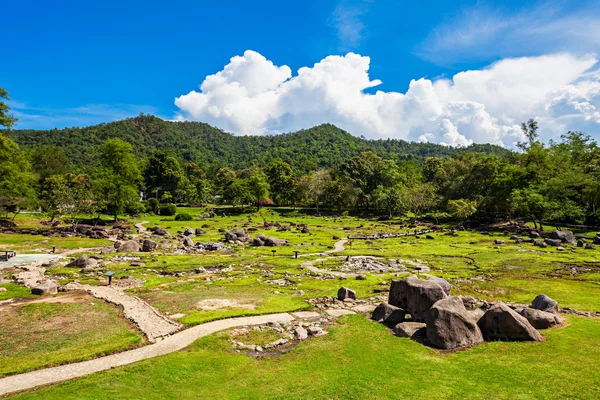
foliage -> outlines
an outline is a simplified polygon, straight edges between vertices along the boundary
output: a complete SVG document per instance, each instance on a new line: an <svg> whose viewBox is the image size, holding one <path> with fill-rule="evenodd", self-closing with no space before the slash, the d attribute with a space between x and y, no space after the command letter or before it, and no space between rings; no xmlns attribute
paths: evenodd
<svg viewBox="0 0 600 400"><path fill-rule="evenodd" d="M69 214L74 230L77 223L77 217L84 215L92 215L97 209L96 204L91 187L91 183L88 176L84 175L68 175L53 175L47 178L42 185L43 189L40 198L43 209L50 214L54 218Z"/></svg>
<svg viewBox="0 0 600 400"><path fill-rule="evenodd" d="M193 216L189 213L179 213L175 216L174 220L177 221L191 221L193 220Z"/></svg>
<svg viewBox="0 0 600 400"><path fill-rule="evenodd" d="M9 113L10 107L1 99L9 100L9 96L7 91L0 87L0 126L11 128L17 121L17 120L13 115Z"/></svg>
<svg viewBox="0 0 600 400"><path fill-rule="evenodd" d="M129 203L137 203L139 200L139 188L142 178L138 164L132 153L133 146L130 144L120 139L109 139L101 146L100 161L100 168L95 177L94 182L96 197L101 205L102 209L114 216L116 221L119 214L122 214Z"/></svg>
<svg viewBox="0 0 600 400"><path fill-rule="evenodd" d="M159 211L160 215L167 216L173 216L177 214L177 206L174 204L163 204L165 205L161 205Z"/></svg>
<svg viewBox="0 0 600 400"><path fill-rule="evenodd" d="M21 207L25 207L34 205L36 200L36 192L34 188L35 178L31 170L31 165L14 141L4 135L0 135L0 207L5 213L7 217L10 212L17 214Z"/></svg>

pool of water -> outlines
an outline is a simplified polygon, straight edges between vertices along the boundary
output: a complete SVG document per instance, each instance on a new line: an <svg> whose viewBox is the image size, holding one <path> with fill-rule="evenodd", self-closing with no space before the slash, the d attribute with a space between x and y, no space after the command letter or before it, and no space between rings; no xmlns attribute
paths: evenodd
<svg viewBox="0 0 600 400"><path fill-rule="evenodd" d="M27 264L39 261L49 261L58 259L62 256L54 254L18 254L16 256L7 261L0 262L0 270L7 267L18 265Z"/></svg>

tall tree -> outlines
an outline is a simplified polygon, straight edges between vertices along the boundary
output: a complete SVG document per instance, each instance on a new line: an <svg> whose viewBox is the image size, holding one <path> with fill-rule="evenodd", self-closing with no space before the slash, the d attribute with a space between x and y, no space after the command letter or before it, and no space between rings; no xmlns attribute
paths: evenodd
<svg viewBox="0 0 600 400"><path fill-rule="evenodd" d="M123 213L127 206L131 206L139 201L139 186L142 180L141 173L137 162L132 153L132 145L120 139L108 139L101 147L101 151L100 158L101 168L94 181L98 200L103 204L105 211L114 216L116 222L118 215Z"/></svg>
<svg viewBox="0 0 600 400"><path fill-rule="evenodd" d="M35 177L31 171L31 166L27 159L21 151L15 142L5 136L0 135L0 205L7 218L9 213L14 213L13 220L16 216L22 207L32 206L36 200L36 193L34 188L35 182Z"/></svg>
<svg viewBox="0 0 600 400"><path fill-rule="evenodd" d="M8 92L4 89L0 87L0 126L4 126L8 128L13 127L18 120L10 113L10 106L1 99L9 100L9 96Z"/></svg>
<svg viewBox="0 0 600 400"><path fill-rule="evenodd" d="M54 175L47 178L42 185L43 189L41 195L42 207L51 214L52 218L65 215L69 216L74 230L76 229L78 217L82 215L92 215L96 210L96 203L92 191L91 183L88 176L84 175L79 175L67 174L65 175Z"/></svg>

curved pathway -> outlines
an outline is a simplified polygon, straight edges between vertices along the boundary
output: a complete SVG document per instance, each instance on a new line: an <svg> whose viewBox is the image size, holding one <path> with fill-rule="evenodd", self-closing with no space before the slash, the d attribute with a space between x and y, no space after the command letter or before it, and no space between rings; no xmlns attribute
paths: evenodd
<svg viewBox="0 0 600 400"><path fill-rule="evenodd" d="M149 223L149 221L143 221L133 225L137 228L138 232L138 233L142 233L146 231L147 229L142 225Z"/></svg>
<svg viewBox="0 0 600 400"><path fill-rule="evenodd" d="M308 257L318 255L323 255L341 252L345 250L345 249L344 245L350 240L346 239L341 239L334 244L334 249L331 249L323 252L315 253L300 254L297 256L302 257Z"/></svg>
<svg viewBox="0 0 600 400"><path fill-rule="evenodd" d="M190 345L199 338L212 334L218 331L244 326L265 324L271 322L277 322L281 324L289 323L295 318L287 313L260 316L233 318L215 321L196 326L168 337L163 340L151 345L128 351L87 361L29 372L0 379L0 396L27 390L64 381L140 361L146 359L164 355L178 351Z"/></svg>

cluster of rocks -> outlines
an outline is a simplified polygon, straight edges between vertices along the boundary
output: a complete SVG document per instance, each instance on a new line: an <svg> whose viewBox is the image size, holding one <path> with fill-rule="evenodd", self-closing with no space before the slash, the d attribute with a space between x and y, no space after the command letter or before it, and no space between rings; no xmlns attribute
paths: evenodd
<svg viewBox="0 0 600 400"><path fill-rule="evenodd" d="M285 240L271 237L267 237L267 236L263 234L259 234L252 240L252 244L255 246L264 246L275 247L282 246L287 244L287 241Z"/></svg>
<svg viewBox="0 0 600 400"><path fill-rule="evenodd" d="M476 307L476 302L472 297L450 296L451 285L442 278L421 279L412 276L402 280L392 281L388 301L380 304L373 312L372 319L393 326L397 336L414 338L434 347L448 350L476 345L486 340L533 341L540 341L544 338L536 329L546 329L552 326L562 324L558 311L558 303L542 294L536 297L531 306L512 307L502 302L493 303L485 311Z"/></svg>
<svg viewBox="0 0 600 400"><path fill-rule="evenodd" d="M94 225L80 224L75 226L71 225L65 226L59 226L55 224L51 224L49 229L30 229L0 228L0 232L7 234L11 234L16 233L23 234L40 235L48 237L55 235L59 235L63 237L81 237L97 239L107 239L111 237L123 237L132 232L130 226L125 224L117 223L111 227L113 228L101 225Z"/></svg>
<svg viewBox="0 0 600 400"><path fill-rule="evenodd" d="M310 321L301 321L295 320L288 324L282 325L276 322L272 322L265 325L261 325L252 327L246 327L230 330L231 341L235 349L239 351L247 351L260 353L270 351L278 351L283 348L291 346L300 341L306 340L310 337L317 337L325 335L329 332L321 326L328 323L327 319L319 319ZM248 334L252 331L265 331L270 330L275 332L280 335L280 338L266 344L252 344L241 342L237 337Z"/></svg>
<svg viewBox="0 0 600 400"><path fill-rule="evenodd" d="M225 239L225 241L231 244L243 244L249 242L251 239L246 233L244 229L236 227L230 231L225 231L223 232Z"/></svg>
<svg viewBox="0 0 600 400"><path fill-rule="evenodd" d="M392 260L386 263L378 260L377 258L369 256L353 256L351 257L347 257L345 263L340 268L341 271L348 272L362 272L383 273L399 271L403 271L407 269L405 266Z"/></svg>

